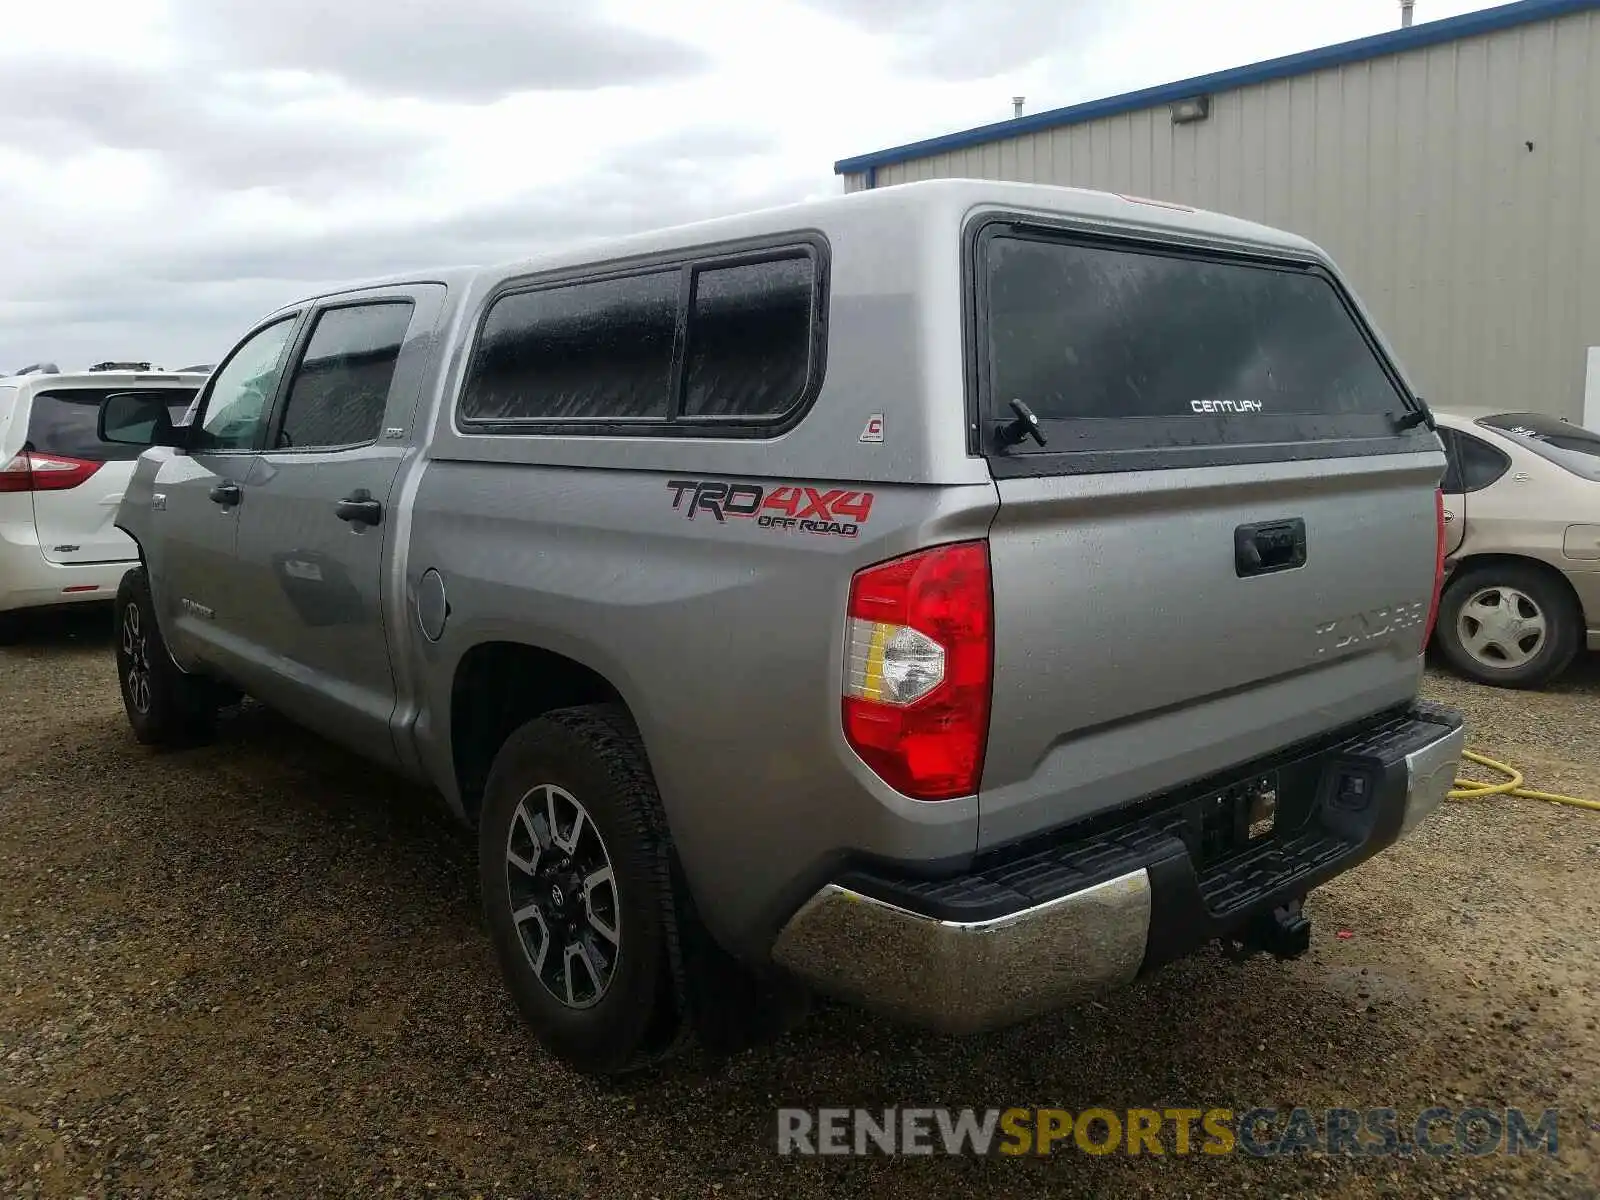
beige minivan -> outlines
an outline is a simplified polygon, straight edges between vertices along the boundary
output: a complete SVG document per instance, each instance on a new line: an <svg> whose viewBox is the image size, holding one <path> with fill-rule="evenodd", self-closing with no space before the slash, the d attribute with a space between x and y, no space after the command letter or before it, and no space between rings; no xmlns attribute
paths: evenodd
<svg viewBox="0 0 1600 1200"><path fill-rule="evenodd" d="M1434 412L1449 462L1442 484L1448 572L1434 637L1437 651L1460 674L1495 687L1540 688L1562 672L1581 648L1600 649L1600 435L1562 419L1534 413L1460 409Z"/></svg>

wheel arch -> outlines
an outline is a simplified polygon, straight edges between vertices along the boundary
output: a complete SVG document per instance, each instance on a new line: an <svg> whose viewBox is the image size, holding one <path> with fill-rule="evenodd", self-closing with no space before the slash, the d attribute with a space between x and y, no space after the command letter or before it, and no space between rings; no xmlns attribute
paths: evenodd
<svg viewBox="0 0 1600 1200"><path fill-rule="evenodd" d="M620 687L602 671L571 656L522 640L495 638L476 642L458 658L450 680L448 737L451 767L462 814L475 827L490 766L508 737L527 722L553 710L587 704L619 704L637 724L633 710Z"/></svg>
<svg viewBox="0 0 1600 1200"><path fill-rule="evenodd" d="M1581 622L1583 610L1580 597L1565 573L1544 560L1530 556L1499 552L1468 555L1457 560L1443 586L1447 589L1457 580L1478 569L1502 566L1531 569L1557 586L1572 606Z"/></svg>

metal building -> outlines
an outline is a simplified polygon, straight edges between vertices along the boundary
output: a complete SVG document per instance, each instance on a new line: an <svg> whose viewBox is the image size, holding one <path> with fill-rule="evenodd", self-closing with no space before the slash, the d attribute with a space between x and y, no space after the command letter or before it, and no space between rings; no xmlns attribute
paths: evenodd
<svg viewBox="0 0 1600 1200"><path fill-rule="evenodd" d="M1420 392L1437 406L1501 406L1544 412L1600 428L1600 0L1526 0L1085 104L1039 113L840 161L835 166L849 191L929 178L959 176L1066 184L1186 203L1297 231L1332 252L1395 345Z"/></svg>

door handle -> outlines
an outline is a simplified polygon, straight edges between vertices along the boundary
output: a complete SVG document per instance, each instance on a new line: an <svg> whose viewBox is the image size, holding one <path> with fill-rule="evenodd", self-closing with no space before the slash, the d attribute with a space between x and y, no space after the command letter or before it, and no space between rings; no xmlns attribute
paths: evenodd
<svg viewBox="0 0 1600 1200"><path fill-rule="evenodd" d="M1285 520L1238 526L1234 533L1236 573L1241 578L1303 567L1308 559L1305 524L1301 517Z"/></svg>
<svg viewBox="0 0 1600 1200"><path fill-rule="evenodd" d="M358 525L374 526L380 523L382 516L382 504L365 489L359 489L353 493L337 502L335 510L337 517L341 520Z"/></svg>
<svg viewBox="0 0 1600 1200"><path fill-rule="evenodd" d="M238 506L242 499L242 490L237 484L226 480L217 484L210 489L209 498L214 503L224 506Z"/></svg>

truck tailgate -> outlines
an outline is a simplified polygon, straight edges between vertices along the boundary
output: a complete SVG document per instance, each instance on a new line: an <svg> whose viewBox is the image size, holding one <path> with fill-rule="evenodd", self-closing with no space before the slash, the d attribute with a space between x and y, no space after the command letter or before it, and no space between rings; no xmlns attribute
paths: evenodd
<svg viewBox="0 0 1600 1200"><path fill-rule="evenodd" d="M995 641L991 722L980 795L980 844L995 845L1234 767L1415 696L1438 559L1437 485L1445 460L1421 408L1332 267L1313 250L1265 254L1247 248L1181 246L1047 228L1009 217L992 221L976 235L974 304L980 433L1001 501L990 535Z"/></svg>
<svg viewBox="0 0 1600 1200"><path fill-rule="evenodd" d="M1070 476L999 480L1002 505L990 535L996 638L992 718L980 803L980 843L992 845L1218 771L1412 697L1421 671L1421 642L1434 580L1436 455L1426 454L1179 470L1154 475ZM1304 564L1273 569L1275 526L1304 522ZM1236 545L1236 530L1267 525L1267 563L1255 568Z"/></svg>

